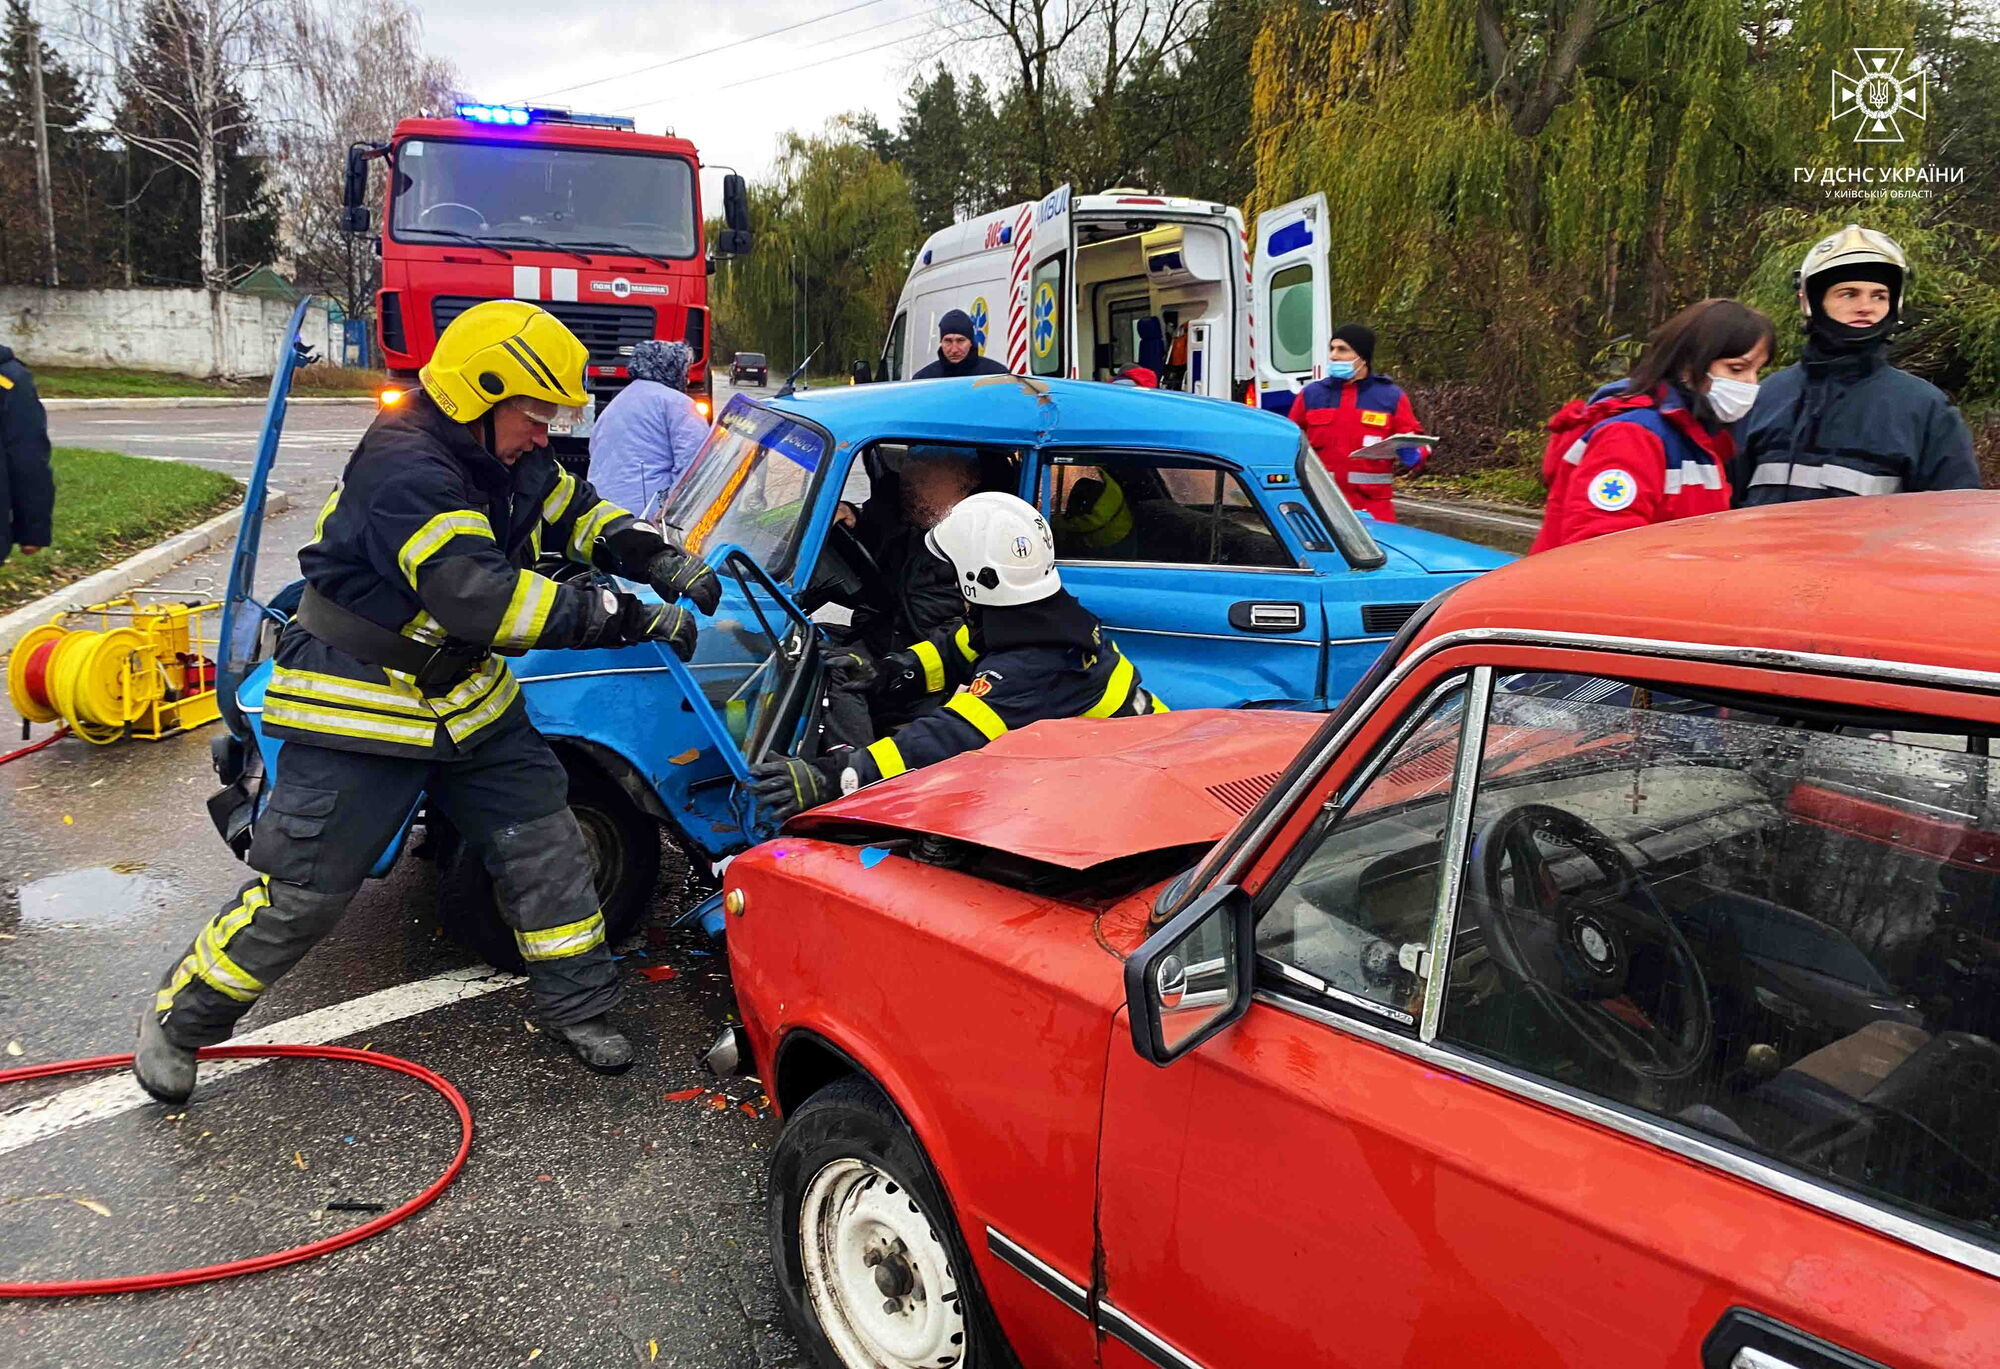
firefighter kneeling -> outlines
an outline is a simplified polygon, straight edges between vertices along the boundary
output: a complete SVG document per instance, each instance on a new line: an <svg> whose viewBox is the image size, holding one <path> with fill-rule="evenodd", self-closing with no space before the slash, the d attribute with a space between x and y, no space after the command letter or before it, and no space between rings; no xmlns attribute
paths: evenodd
<svg viewBox="0 0 2000 1369"><path fill-rule="evenodd" d="M281 633L263 710L266 733L287 743L246 859L261 874L204 927L168 970L140 1028L134 1070L153 1096L180 1103L195 1086L195 1049L225 1039L244 1012L330 930L421 794L481 852L526 963L539 1025L598 1071L628 1067L632 1048L606 1019L619 994L583 836L566 803L566 771L528 719L518 685L497 652L662 641L685 660L694 649L696 626L681 597L710 612L721 594L713 571L671 549L657 532L561 468L547 450L547 428L562 407L583 405L586 347L552 314L522 301L492 301L469 308L445 330L409 404L380 413L357 447L299 559L307 584L298 614ZM664 602L548 579L528 567L544 552L652 584Z"/></svg>
<svg viewBox="0 0 2000 1369"><path fill-rule="evenodd" d="M753 790L768 812L781 819L833 797L985 745L1009 731L1044 719L1074 717L1109 718L1168 711L1165 703L1142 687L1137 668L1102 636L1100 621L1061 587L1050 527L1030 505L1010 494L987 492L966 497L927 535L928 549L949 563L971 612L948 651L895 653L883 659L882 685L918 689L953 683L962 686L938 708L864 747L838 750L814 763L794 758L763 763L753 768Z"/></svg>

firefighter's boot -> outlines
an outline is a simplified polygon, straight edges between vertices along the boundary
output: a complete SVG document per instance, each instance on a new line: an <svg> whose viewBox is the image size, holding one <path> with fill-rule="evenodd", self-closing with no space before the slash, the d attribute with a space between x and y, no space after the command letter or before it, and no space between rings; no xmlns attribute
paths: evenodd
<svg viewBox="0 0 2000 1369"><path fill-rule="evenodd" d="M177 1045L166 1036L159 1013L149 1010L143 1015L134 1052L133 1073L143 1089L157 1100L173 1104L185 1103L192 1093L196 1079L196 1051Z"/></svg>
<svg viewBox="0 0 2000 1369"><path fill-rule="evenodd" d="M624 1072L633 1063L633 1051L629 1040L610 1025L607 1014L580 1022L564 1025L544 1025L544 1031L567 1045L588 1068L601 1073L615 1074Z"/></svg>

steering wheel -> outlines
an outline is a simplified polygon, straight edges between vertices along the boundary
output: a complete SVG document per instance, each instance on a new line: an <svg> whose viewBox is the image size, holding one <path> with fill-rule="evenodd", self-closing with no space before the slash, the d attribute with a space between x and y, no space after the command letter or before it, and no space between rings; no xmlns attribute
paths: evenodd
<svg viewBox="0 0 2000 1369"><path fill-rule="evenodd" d="M851 528L836 519L828 523L826 538L827 546L851 569L856 580L855 590L870 603L884 605L891 603L893 597L888 578L872 553Z"/></svg>
<svg viewBox="0 0 2000 1369"><path fill-rule="evenodd" d="M1470 877L1492 959L1598 1053L1648 1080L1676 1080L1695 1072L1705 1062L1715 1028L1704 974L1689 944L1614 841L1574 813L1532 802L1500 814L1477 833ZM1560 889L1538 836L1571 848L1589 861L1604 878L1572 894Z"/></svg>
<svg viewBox="0 0 2000 1369"><path fill-rule="evenodd" d="M424 209L418 216L419 225L441 210L458 210L463 211L477 221L478 226L482 228L489 226L483 213L474 207L460 202L439 202Z"/></svg>

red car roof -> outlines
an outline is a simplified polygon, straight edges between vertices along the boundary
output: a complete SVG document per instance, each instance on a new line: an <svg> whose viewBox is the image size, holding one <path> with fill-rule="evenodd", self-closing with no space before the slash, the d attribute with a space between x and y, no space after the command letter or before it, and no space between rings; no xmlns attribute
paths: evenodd
<svg viewBox="0 0 2000 1369"><path fill-rule="evenodd" d="M1468 582L1449 596L1423 630L1420 641L1467 629L1497 627L1694 642L1891 660L1958 669L2000 670L2000 491L1960 491L1814 501L1710 515L1595 539L1532 556Z"/></svg>
<svg viewBox="0 0 2000 1369"><path fill-rule="evenodd" d="M1103 721L1072 719L1043 722L1010 733L982 748L811 810L790 822L786 830L807 835L866 826L946 837L1072 869L1087 869L1121 857L1221 839L1262 795L1324 720L1320 714L1206 709Z"/></svg>

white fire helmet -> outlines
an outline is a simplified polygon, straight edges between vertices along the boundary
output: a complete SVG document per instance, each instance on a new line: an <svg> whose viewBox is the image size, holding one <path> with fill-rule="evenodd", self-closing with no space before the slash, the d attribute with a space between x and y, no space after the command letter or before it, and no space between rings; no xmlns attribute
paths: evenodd
<svg viewBox="0 0 2000 1369"><path fill-rule="evenodd" d="M1882 232L1851 224L1813 245L1794 274L1794 285L1801 295L1801 310L1810 314L1812 304L1825 288L1849 280L1875 280L1887 285L1891 292L1891 318L1898 316L1909 268L1905 253L1897 242ZM1820 291L1812 288L1816 279L1822 283Z"/></svg>
<svg viewBox="0 0 2000 1369"><path fill-rule="evenodd" d="M1052 530L1034 507L1010 493L980 492L964 498L926 535L928 549L954 566L958 587L968 604L983 607L1017 606L1038 602L1060 591Z"/></svg>

